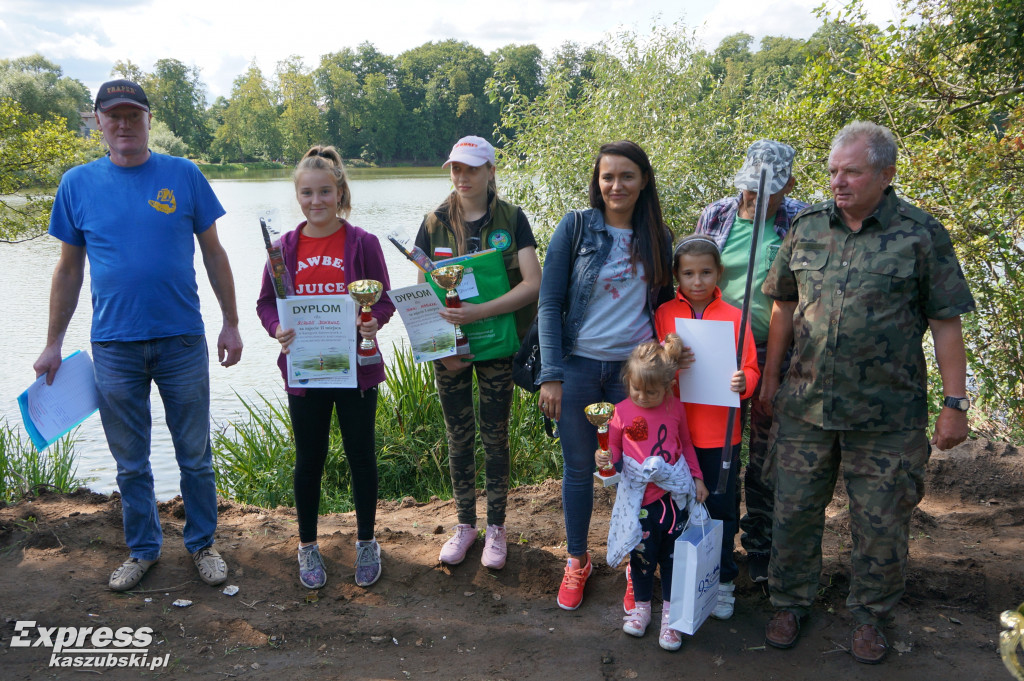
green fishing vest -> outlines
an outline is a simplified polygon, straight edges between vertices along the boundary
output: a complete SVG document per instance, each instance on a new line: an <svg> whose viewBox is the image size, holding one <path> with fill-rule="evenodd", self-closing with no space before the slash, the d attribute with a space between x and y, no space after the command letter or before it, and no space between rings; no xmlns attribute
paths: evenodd
<svg viewBox="0 0 1024 681"><path fill-rule="evenodd" d="M502 254L511 290L523 280L518 259L518 246L515 239L515 231L518 208L492 195L485 221L479 232L481 250L496 249ZM435 251L438 247L451 249L452 257L462 255L458 250L455 235L448 221L447 209L440 208L424 217L430 246L428 256L435 260ZM529 328L536 314L538 304L534 301L514 312L516 323L517 334L521 340Z"/></svg>

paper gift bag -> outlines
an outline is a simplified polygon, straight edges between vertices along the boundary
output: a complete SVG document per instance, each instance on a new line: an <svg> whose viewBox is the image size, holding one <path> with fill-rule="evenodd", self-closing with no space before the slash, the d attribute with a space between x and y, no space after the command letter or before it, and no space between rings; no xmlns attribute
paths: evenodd
<svg viewBox="0 0 1024 681"><path fill-rule="evenodd" d="M723 536L723 521L708 519L704 524L690 523L676 541L674 550L670 614L670 627L692 636L716 607L719 588L720 565Z"/></svg>

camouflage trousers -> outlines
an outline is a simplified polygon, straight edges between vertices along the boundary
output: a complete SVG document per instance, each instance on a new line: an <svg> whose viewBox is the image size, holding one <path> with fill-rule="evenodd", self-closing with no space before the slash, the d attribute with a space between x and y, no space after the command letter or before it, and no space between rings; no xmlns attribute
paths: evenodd
<svg viewBox="0 0 1024 681"><path fill-rule="evenodd" d="M769 554L771 549L774 499L774 481L765 472L764 467L773 419L762 406L758 397L761 391L767 344L757 343L758 367L762 375L759 379L752 398L744 401L741 422L743 424L749 414L749 430L748 463L744 470L743 489L746 512L739 521L742 547L749 553ZM791 358L788 351L780 368L780 376L785 376Z"/></svg>
<svg viewBox="0 0 1024 681"><path fill-rule="evenodd" d="M776 473L775 501L772 546L768 581L773 607L807 615L818 590L822 561L821 545L826 506L830 503L840 468L846 484L852 539L852 577L847 606L860 624L884 625L904 592L911 513L923 497L925 472L931 449L924 431L867 432L851 431L828 431L776 412L768 458Z"/></svg>
<svg viewBox="0 0 1024 681"><path fill-rule="evenodd" d="M478 386L480 434L485 454L485 471L488 525L504 525L505 520L510 464L509 435L509 420L513 390L511 374L512 361L510 357L476 362L465 368L450 372L439 360L434 362L435 377L446 426L449 451L449 465L459 523L476 525L476 481L477 473L475 455L476 422L473 400L473 372L475 368Z"/></svg>

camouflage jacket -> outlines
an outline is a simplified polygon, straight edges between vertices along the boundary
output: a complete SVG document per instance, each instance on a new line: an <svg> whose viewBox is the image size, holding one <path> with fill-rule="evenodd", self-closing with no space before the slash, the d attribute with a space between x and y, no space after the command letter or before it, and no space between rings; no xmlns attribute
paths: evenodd
<svg viewBox="0 0 1024 681"><path fill-rule="evenodd" d="M946 229L932 216L900 199L890 187L875 212L856 233L847 228L832 201L815 204L797 216L761 290L775 300L798 302L793 316L795 348L790 368L776 397L775 407L790 416L828 430L892 431L922 429L927 426L926 369L921 339L930 319L950 319L976 308Z"/></svg>

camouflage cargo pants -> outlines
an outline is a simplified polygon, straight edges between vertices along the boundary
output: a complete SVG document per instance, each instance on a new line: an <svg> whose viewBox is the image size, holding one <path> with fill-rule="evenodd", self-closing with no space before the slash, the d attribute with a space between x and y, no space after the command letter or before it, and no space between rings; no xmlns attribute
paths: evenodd
<svg viewBox="0 0 1024 681"><path fill-rule="evenodd" d="M742 419L750 418L748 463L744 470L743 489L746 512L739 521L742 547L749 553L771 553L774 495L774 481L770 476L766 476L764 468L773 418L761 405L759 398L765 363L766 344L757 343L758 367L762 374L751 399L744 401ZM784 377L790 363L790 355L788 351L780 368L780 376Z"/></svg>
<svg viewBox="0 0 1024 681"><path fill-rule="evenodd" d="M485 454L485 466L488 525L504 525L505 519L510 465L509 436L509 419L513 389L511 374L512 361L510 357L473 363L465 369L450 371L439 361L434 362L435 377L446 425L449 450L449 465L459 523L476 525L476 481L477 473L475 457L476 418L474 410L472 377L475 368L478 386L480 434Z"/></svg>
<svg viewBox="0 0 1024 681"><path fill-rule="evenodd" d="M821 544L825 515L841 466L848 494L852 543L852 578L847 605L855 619L862 624L884 625L904 592L910 517L924 494L924 476L931 448L923 431L868 432L824 430L776 412L768 458L776 471L775 508L771 557L768 580L773 607L792 611L801 616L808 614L818 588L822 562Z"/></svg>

